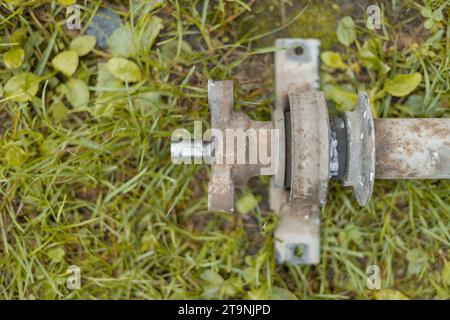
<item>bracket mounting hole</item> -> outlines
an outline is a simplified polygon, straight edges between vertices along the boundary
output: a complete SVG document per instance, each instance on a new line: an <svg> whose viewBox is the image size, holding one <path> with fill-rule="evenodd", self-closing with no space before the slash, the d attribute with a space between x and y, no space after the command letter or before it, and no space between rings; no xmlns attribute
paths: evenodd
<svg viewBox="0 0 450 320"><path fill-rule="evenodd" d="M294 48L294 52L295 54L300 56L301 55L304 53L304 50L302 46L298 46Z"/></svg>
<svg viewBox="0 0 450 320"><path fill-rule="evenodd" d="M296 244L291 247L292 251L292 257L297 260L301 260L303 256L304 255L306 250L306 246L302 244Z"/></svg>

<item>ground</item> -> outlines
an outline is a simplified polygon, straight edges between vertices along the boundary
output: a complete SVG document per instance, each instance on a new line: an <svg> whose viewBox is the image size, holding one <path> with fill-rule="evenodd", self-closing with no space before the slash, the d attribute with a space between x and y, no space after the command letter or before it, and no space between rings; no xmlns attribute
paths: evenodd
<svg viewBox="0 0 450 320"><path fill-rule="evenodd" d="M209 126L206 80L234 79L236 108L259 120L268 120L274 103L273 44L277 37L313 37L322 40L321 88L326 92L330 113L352 109L357 91L368 91L376 117L449 117L450 34L448 1L377 1L382 13L381 29L371 30L366 25L368 1L286 1L282 0L208 1L80 1L82 30L69 30L65 22L66 11L74 1L5 1L0 4L0 215L0 297L8 299L157 299L210 298L249 299L256 298L283 299L450 298L450 181L399 181L377 182L371 202L365 209L358 206L351 191L333 182L322 215L322 263L317 266L276 265L272 235L278 216L269 210L267 192L268 179L256 178L236 196L238 211L234 214L207 212L208 165L182 166L170 163L170 136L177 127L192 130L194 120L202 120L205 129ZM85 37L78 48L73 42L85 32L94 15L103 6L119 14L125 27L107 47L90 47ZM371 290L366 286L369 265L378 265L381 271L381 290ZM78 274L72 270L80 270L80 289L67 288L66 282Z"/></svg>

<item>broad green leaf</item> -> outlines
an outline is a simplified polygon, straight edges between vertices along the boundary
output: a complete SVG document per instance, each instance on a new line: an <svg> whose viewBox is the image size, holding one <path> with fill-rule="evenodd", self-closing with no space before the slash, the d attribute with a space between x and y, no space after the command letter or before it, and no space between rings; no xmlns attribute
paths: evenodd
<svg viewBox="0 0 450 320"><path fill-rule="evenodd" d="M390 67L384 63L372 52L368 50L363 50L360 52L360 56L363 62L365 67L371 70L378 70L385 74L390 71Z"/></svg>
<svg viewBox="0 0 450 320"><path fill-rule="evenodd" d="M132 27L128 24L123 26L116 30L114 32L108 40L108 46L113 56L118 57L122 57L127 58L132 57L136 57L138 52L138 41L136 37L135 33Z"/></svg>
<svg viewBox="0 0 450 320"><path fill-rule="evenodd" d="M77 79L71 79L66 83L67 93L67 100L71 103L73 107L77 108L82 107L86 107L89 102L90 95L88 86L84 81Z"/></svg>
<svg viewBox="0 0 450 320"><path fill-rule="evenodd" d="M347 91L342 88L338 86L332 85L327 85L325 86L324 87L324 91L326 95L327 98L332 100L336 103L341 106L346 110L352 110L354 107L356 103L357 99L357 95L356 93Z"/></svg>
<svg viewBox="0 0 450 320"><path fill-rule="evenodd" d="M73 50L67 50L69 51L64 51L60 53L52 60L52 64L54 68L61 72L65 75L69 77L73 75L77 69L79 60L79 57L77 52Z"/></svg>
<svg viewBox="0 0 450 320"><path fill-rule="evenodd" d="M424 27L427 29L431 29L433 27L434 23L434 21L430 18L431 19L427 19L424 24Z"/></svg>
<svg viewBox="0 0 450 320"><path fill-rule="evenodd" d="M88 35L82 35L84 36L75 37L77 38L73 39L70 45L70 50L76 51L77 53L80 57L86 55L93 50L96 44L96 39L94 36Z"/></svg>
<svg viewBox="0 0 450 320"><path fill-rule="evenodd" d="M355 24L352 18L348 16L342 18L339 22L337 30L337 37L339 42L346 46L348 46L352 44L356 39L356 35Z"/></svg>
<svg viewBox="0 0 450 320"><path fill-rule="evenodd" d="M58 101L54 103L53 103L50 108L50 113L53 119L58 123L66 119L68 114L68 110L62 101Z"/></svg>
<svg viewBox="0 0 450 320"><path fill-rule="evenodd" d="M99 88L119 88L123 86L123 85L122 81L116 78L109 69L107 63L98 63L98 69L96 87ZM103 91L99 91L100 93Z"/></svg>
<svg viewBox="0 0 450 320"><path fill-rule="evenodd" d="M431 16L432 19L437 22L441 21L443 19L443 15L442 10L441 8L434 10Z"/></svg>
<svg viewBox="0 0 450 320"><path fill-rule="evenodd" d="M326 51L321 54L321 58L324 63L328 66L332 68L340 69L344 69L348 66L343 62L341 55L336 52Z"/></svg>
<svg viewBox="0 0 450 320"><path fill-rule="evenodd" d="M90 112L97 117L106 116L111 116L114 110L116 105L121 104L127 102L120 90L116 91L111 91L112 89L117 88L124 88L123 82L115 77L110 70L107 63L98 63L98 69L96 87L97 89L95 102L93 108L90 108Z"/></svg>
<svg viewBox="0 0 450 320"><path fill-rule="evenodd" d="M11 49L5 53L4 58L4 63L7 68L17 68L21 66L23 62L25 55L25 50L19 47L17 47Z"/></svg>
<svg viewBox="0 0 450 320"><path fill-rule="evenodd" d="M428 18L430 18L432 14L432 13L431 9L430 9L426 7L422 7L421 11L420 11L422 16Z"/></svg>
<svg viewBox="0 0 450 320"><path fill-rule="evenodd" d="M404 74L395 76L393 79L388 79L385 84L385 90L394 96L398 97L402 97L406 96L416 89L420 83L422 79L422 75L419 73L415 73L411 74Z"/></svg>
<svg viewBox="0 0 450 320"><path fill-rule="evenodd" d="M10 43L14 43L23 44L27 38L27 29L25 28L20 28L13 32L14 33L10 36L9 41Z"/></svg>
<svg viewBox="0 0 450 320"><path fill-rule="evenodd" d="M152 112L156 112L154 111L163 104L160 98L160 93L156 92L143 92L138 94L133 97L133 101L135 109L136 110L143 114L148 114Z"/></svg>
<svg viewBox="0 0 450 320"><path fill-rule="evenodd" d="M401 292L397 290L391 289L383 289L376 291L374 294L375 299L380 300L409 300L409 298Z"/></svg>
<svg viewBox="0 0 450 320"><path fill-rule="evenodd" d="M109 69L114 76L119 79L123 81L130 82L135 82L140 81L142 77L141 72L138 66L133 62L129 60L122 58L111 58L107 64Z"/></svg>
<svg viewBox="0 0 450 320"><path fill-rule="evenodd" d="M139 53L144 54L150 50L155 40L163 26L162 23L162 19L156 16L148 15L139 21L139 23L135 28L128 24L114 31L114 32L108 40L108 45L112 54L116 57L123 57L125 58L136 57Z"/></svg>
<svg viewBox="0 0 450 320"><path fill-rule="evenodd" d="M5 97L11 97L12 101L23 102L28 101L35 96L39 89L40 78L32 73L26 72L15 76L9 79L4 88Z"/></svg>
<svg viewBox="0 0 450 320"><path fill-rule="evenodd" d="M65 255L65 253L64 249L60 248L56 248L49 250L47 254L54 263L58 263L62 261Z"/></svg>
<svg viewBox="0 0 450 320"><path fill-rule="evenodd" d="M258 206L258 201L256 197L251 193L248 193L239 199L236 206L238 211L243 214L246 214Z"/></svg>
<svg viewBox="0 0 450 320"><path fill-rule="evenodd" d="M139 42L140 47L139 48L139 52L149 52L151 49L157 36L159 35L161 29L163 28L162 19L156 16L152 16L148 15L141 21L137 29L138 34L137 35Z"/></svg>
<svg viewBox="0 0 450 320"><path fill-rule="evenodd" d="M7 149L5 157L6 161L10 166L14 166L18 167L22 165L25 162L26 158L26 154L24 150L18 146L12 145L14 146L11 146L7 147Z"/></svg>

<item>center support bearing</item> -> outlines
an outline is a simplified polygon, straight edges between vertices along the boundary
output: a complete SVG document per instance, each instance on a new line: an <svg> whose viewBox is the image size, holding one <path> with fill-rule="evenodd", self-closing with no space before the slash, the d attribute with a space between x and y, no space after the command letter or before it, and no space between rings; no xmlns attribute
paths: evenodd
<svg viewBox="0 0 450 320"><path fill-rule="evenodd" d="M294 263L309 264L320 262L320 208L326 201L330 168L330 141L329 122L325 99L322 93L311 88L308 83L298 87L293 87L288 92L289 112L284 113L291 116L284 120L289 123L290 132L286 133L289 137L286 152L291 155L285 158L290 159L290 163L286 165L286 176L290 176L288 186L280 188L273 186L271 194L271 201L272 209L280 214L281 220L275 233L276 243L275 243L278 261L289 261Z"/></svg>
<svg viewBox="0 0 450 320"><path fill-rule="evenodd" d="M450 119L373 119L369 98L365 92L359 92L355 110L329 120L324 94L319 91L319 41L314 39L278 39L276 43L275 64L275 90L276 98L275 109L270 122L253 121L243 113L233 111L233 81L210 81L208 87L208 97L211 113L212 141L172 141L171 152L173 160L200 158L211 160L211 174L208 193L208 210L232 212L234 207L234 188L245 184L250 177L261 175L271 175L270 194L271 209L280 215L280 221L275 233L275 245L277 261L298 264L320 264L320 211L326 200L329 179L337 180L353 188L358 203L363 206L367 205L372 195L375 179L429 179L450 178ZM269 152L276 164L264 162L259 156L253 163L247 161L252 150L260 154L261 149ZM236 156L235 139L240 139L246 161L237 163L226 161ZM276 132L276 135L251 135L252 130ZM221 142L228 130L234 132L232 139Z"/></svg>

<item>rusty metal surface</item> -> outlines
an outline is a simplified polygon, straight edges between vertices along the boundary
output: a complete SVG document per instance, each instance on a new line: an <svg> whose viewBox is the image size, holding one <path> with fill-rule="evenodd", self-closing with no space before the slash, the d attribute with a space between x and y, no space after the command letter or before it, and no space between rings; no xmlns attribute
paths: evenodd
<svg viewBox="0 0 450 320"><path fill-rule="evenodd" d="M234 211L234 191L235 187L245 185L249 178L260 175L272 175L277 172L269 170L270 165L262 163L260 158L256 164L244 163L234 163L230 164L229 159L230 153L234 158L237 154L237 143L224 140L223 145L224 152L218 153L214 150L214 156L211 162L211 175L208 190L208 209L212 211L217 211L230 212ZM208 100L211 112L211 123L212 129L220 131L225 138L227 130L242 130L243 134L248 129L260 130L259 129L271 130L275 128L272 122L267 122L253 121L245 113L233 111L233 81L208 81ZM268 136L263 139L259 134L256 139L256 147L258 150L264 145L267 149L269 154L278 150L272 150L272 136ZM245 153L247 156L249 149L249 141L245 140ZM217 142L218 138L212 130L212 140ZM242 138L246 139L245 135L244 137L235 137Z"/></svg>
<svg viewBox="0 0 450 320"><path fill-rule="evenodd" d="M287 128L284 124L290 124L290 119L285 119L285 111L289 109L288 94L289 88L308 84L317 89L319 86L319 59L320 41L315 39L280 38L276 40L275 45L277 49L275 53L275 91L276 97L273 118L275 126L281 129L280 134L286 137L280 144L279 169L276 175L271 179L270 192L270 205L272 210L278 213L281 209L281 206L289 200L289 191L284 188L286 184L286 166L291 166L287 162L289 157L285 153L291 138L286 135ZM299 54L294 49L301 47L304 54ZM283 119L284 125L279 122Z"/></svg>
<svg viewBox="0 0 450 320"><path fill-rule="evenodd" d="M245 185L250 177L261 175L273 175L270 187L270 208L280 215L280 221L275 233L275 246L278 263L287 262L295 264L320 264L320 208L326 201L329 178L342 179L345 186L352 186L359 204L366 205L370 199L375 179L421 179L450 178L450 119L383 119L373 120L369 99L366 93L360 93L354 111L347 113L330 127L324 94L316 90L319 86L319 41L314 39L278 39L276 43L275 63L276 103L271 122L254 121L242 112L233 112L233 81L208 81L208 98L211 111L212 142L192 141L174 141L172 147L173 160L194 159L211 159L211 173L208 196L208 210L230 212L234 210L234 188ZM269 154L277 154L275 169L259 161L255 163L228 163L229 157L237 157L235 142L223 141L222 152L218 153L218 130L224 134L228 130L244 130L249 129L277 130L279 136L257 136L256 149L268 148ZM249 154L251 139L244 134L244 138L245 154Z"/></svg>
<svg viewBox="0 0 450 320"><path fill-rule="evenodd" d="M279 134L278 138L279 138L278 144L279 148L278 156L278 169L273 178L273 182L275 186L279 188L283 188L285 184L286 154L286 135L285 120L284 113L282 109L276 109L272 114L272 121L274 125L274 128L278 130Z"/></svg>
<svg viewBox="0 0 450 320"><path fill-rule="evenodd" d="M285 137L282 151L287 153L281 155L282 163L278 174L272 180L270 188L270 200L271 208L281 216L280 222L275 232L275 246L278 263L288 262L295 264L316 264L320 262L320 207L324 202L326 197L329 173L329 134L328 115L323 95L314 89L319 89L319 53L320 41L313 39L278 39L276 42L275 65L276 106L273 119L284 120L284 125L279 125L283 130ZM294 48L301 48L300 52Z"/></svg>
<svg viewBox="0 0 450 320"><path fill-rule="evenodd" d="M221 211L230 212L234 210L234 184L231 178L231 168L225 164L215 164L211 166L211 172L210 181L208 185L208 209L212 211ZM233 106L233 81L219 81L221 82L208 81L208 101L211 112L211 124L212 128L225 131L231 118ZM214 140L214 136L211 138Z"/></svg>
<svg viewBox="0 0 450 320"><path fill-rule="evenodd" d="M271 202L275 204L272 207L278 207L276 204L282 198L284 202L288 195L282 191L286 174L285 170L286 164L286 142L288 138L285 135L285 118L284 113L288 106L288 94L289 88L301 86L306 83L310 85L317 90L319 86L319 55L320 41L316 39L304 39L282 38L276 40L275 45L277 49L275 53L275 87L276 99L275 110L273 114L273 120L275 127L279 129L280 134L279 149L279 170L272 180L273 188L271 193L274 198ZM298 51L299 47L301 52Z"/></svg>
<svg viewBox="0 0 450 320"><path fill-rule="evenodd" d="M316 39L304 39L282 38L276 40L275 45L278 50L275 53L275 73L276 81L275 85L277 104L277 108L283 105L283 101L286 99L289 88L299 86L308 83L313 89L319 89L319 61L320 41ZM296 49L301 48L301 53Z"/></svg>
<svg viewBox="0 0 450 320"><path fill-rule="evenodd" d="M353 187L357 201L362 206L366 206L372 195L375 176L375 136L373 119L369 99L366 93L362 92L358 94L357 103L354 112L345 112L344 118L347 131L348 151L348 158L347 173L343 181L344 185Z"/></svg>
<svg viewBox="0 0 450 320"><path fill-rule="evenodd" d="M376 155L376 179L450 179L450 119L376 119L375 124L376 142L377 146Z"/></svg>
<svg viewBox="0 0 450 320"><path fill-rule="evenodd" d="M302 264L316 264L320 262L320 208L325 203L328 189L329 171L329 122L326 104L323 93L315 90L306 84L300 87L292 88L289 92L289 99L291 119L292 137L291 157L292 161L291 170L291 183L289 201L282 206L280 213L282 218L275 234L277 241L275 245L279 262L287 261ZM294 252L299 248L303 251L300 256Z"/></svg>
<svg viewBox="0 0 450 320"><path fill-rule="evenodd" d="M323 93L312 89L309 85L305 85L292 89L289 93L289 98L291 109L292 145L292 170L291 174L292 178L290 193L290 202L295 203L299 201L304 203L309 202L320 205L325 203L327 194L329 175L329 121L325 98Z"/></svg>

